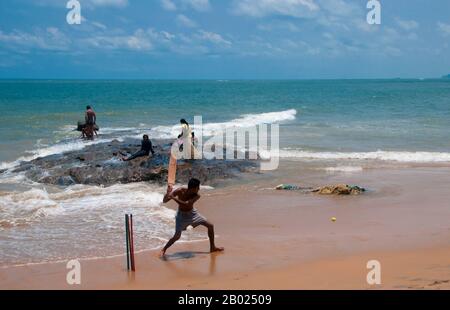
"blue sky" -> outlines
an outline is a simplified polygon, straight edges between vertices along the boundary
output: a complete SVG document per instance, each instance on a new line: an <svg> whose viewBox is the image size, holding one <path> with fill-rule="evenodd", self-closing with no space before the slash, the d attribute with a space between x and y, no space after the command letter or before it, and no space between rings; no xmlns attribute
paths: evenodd
<svg viewBox="0 0 450 310"><path fill-rule="evenodd" d="M81 25L69 25L66 21L66 0L1 0L0 5L0 78L160 78L169 79L210 78L215 79L354 78L437 77L450 73L450 0L382 0L382 25L370 25L366 22L367 0L80 0L83 18Z"/></svg>

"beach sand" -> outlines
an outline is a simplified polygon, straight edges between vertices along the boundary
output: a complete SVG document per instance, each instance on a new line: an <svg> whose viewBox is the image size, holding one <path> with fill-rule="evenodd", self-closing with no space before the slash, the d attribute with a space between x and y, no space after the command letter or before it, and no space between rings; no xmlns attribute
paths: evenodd
<svg viewBox="0 0 450 310"><path fill-rule="evenodd" d="M450 169L443 167L427 167L429 168L371 169L356 173L307 173L293 170L284 180L302 185L345 183L361 185L369 189L368 193L361 196L345 197L320 196L292 191L276 191L271 189L280 183L283 174L274 175L259 181L250 181L204 193L196 208L216 225L217 245L226 247L224 253L208 254L208 240L192 243L179 243L170 248L166 260L158 259L158 251L146 251L138 253L136 259L136 273L127 273L124 256L86 260L81 260L81 285L69 286L66 281L66 263L52 263L0 268L0 289L410 289L450 289L450 193L447 188L450 183ZM378 260L381 265L381 285L369 286L366 279L369 269L365 266L369 260ZM336 223L330 220L336 216Z"/></svg>

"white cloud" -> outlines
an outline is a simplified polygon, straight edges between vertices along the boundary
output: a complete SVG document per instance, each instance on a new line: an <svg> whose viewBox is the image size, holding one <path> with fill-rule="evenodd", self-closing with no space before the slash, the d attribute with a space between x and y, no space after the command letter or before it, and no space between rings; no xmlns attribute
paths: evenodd
<svg viewBox="0 0 450 310"><path fill-rule="evenodd" d="M44 30L39 28L32 33L22 32L24 31L15 30L10 33L4 33L0 30L0 42L4 42L10 47L21 47L27 49L38 49L58 51L64 51L69 49L72 40L63 33L54 27L49 27Z"/></svg>
<svg viewBox="0 0 450 310"><path fill-rule="evenodd" d="M260 24L256 27L260 30L265 31L282 31L286 30L292 32L297 32L301 31L300 27L299 27L295 24L291 22L285 21L276 21L264 24Z"/></svg>
<svg viewBox="0 0 450 310"><path fill-rule="evenodd" d="M197 36L200 40L208 41L215 44L222 45L232 45L232 43L230 41L226 40L219 34L211 32L203 31L204 30L200 31L199 32Z"/></svg>
<svg viewBox="0 0 450 310"><path fill-rule="evenodd" d="M355 19L353 22L354 29L356 29L363 32L372 33L379 32L379 28L369 24L367 22L365 19Z"/></svg>
<svg viewBox="0 0 450 310"><path fill-rule="evenodd" d="M177 10L177 7L175 3L171 0L161 0L161 5L163 8L164 9L168 11L173 11Z"/></svg>
<svg viewBox="0 0 450 310"><path fill-rule="evenodd" d="M25 33L18 31L7 33L0 32L0 41L6 42L6 48L23 47L17 50L28 50L32 47L42 49L51 49L72 53L72 49L82 54L113 50L118 54L128 51L150 55L173 53L187 55L206 55L211 57L232 55L274 57L311 57L319 55L324 58L333 57L344 57L368 52L391 57L407 53L415 48L407 42L418 39L413 31L403 29L416 29L420 25L416 21L395 19L394 26L374 27L368 25L365 19L365 6L355 7L356 2L337 0L234 0L231 7L235 13L257 18L269 16L275 17L248 20L261 30L273 33L254 32L247 33L223 32L210 28L196 19L194 10L200 11L210 8L210 1L174 0L158 0L157 4L170 11L169 18L182 27L176 31L169 28L159 29L172 31L159 31L143 28L133 28L129 22L124 29L107 22L108 28L101 23L84 20L75 33L68 30L66 39L57 29L48 28L44 31ZM438 27L445 35L450 35L450 25L439 22ZM111 1L99 0L83 0L87 3L96 3L96 5L112 5ZM366 35L369 31L374 35ZM261 35L260 39L254 38ZM281 16L288 18L276 18Z"/></svg>
<svg viewBox="0 0 450 310"><path fill-rule="evenodd" d="M194 9L195 10L202 12L206 12L206 11L210 10L211 6L209 0L182 0L182 1L185 5L190 7Z"/></svg>
<svg viewBox="0 0 450 310"><path fill-rule="evenodd" d="M111 7L122 8L128 6L129 4L128 0L82 0L80 1L82 8L92 9L96 7ZM35 5L42 6L65 7L68 0L36 0L31 2Z"/></svg>
<svg viewBox="0 0 450 310"><path fill-rule="evenodd" d="M164 38L169 41L170 41L176 38L176 36L175 35L170 33L166 31L161 31L161 34L163 37Z"/></svg>
<svg viewBox="0 0 450 310"><path fill-rule="evenodd" d="M102 30L106 30L107 28L105 25L99 22L91 22L92 25Z"/></svg>
<svg viewBox="0 0 450 310"><path fill-rule="evenodd" d="M397 18L396 21L397 25L403 29L407 31L410 31L419 28L419 23L413 20L404 20Z"/></svg>
<svg viewBox="0 0 450 310"><path fill-rule="evenodd" d="M153 30L149 29L147 32L141 29L137 29L132 35L112 36L101 35L95 36L81 40L89 46L96 48L109 49L125 49L139 51L147 51L153 49L153 45L152 40L156 35Z"/></svg>
<svg viewBox="0 0 450 310"><path fill-rule="evenodd" d="M347 17L352 16L356 14L358 14L359 7L354 3L348 2L350 1L338 0L318 0L322 8L329 12L331 15L336 16Z"/></svg>
<svg viewBox="0 0 450 310"><path fill-rule="evenodd" d="M128 6L128 0L88 0L95 6L102 6L106 7L107 6L120 7L124 7Z"/></svg>
<svg viewBox="0 0 450 310"><path fill-rule="evenodd" d="M152 28L148 29L139 28L129 33L119 29L114 31L103 31L100 26L96 28L92 27L92 31L82 31L76 37L71 38L56 28L50 27L46 29L38 29L31 33L15 30L9 33L0 30L0 44L5 51L10 50L16 53L20 53L27 54L35 50L55 51L75 55L86 55L86 53L96 53L97 50L108 50L120 52L125 51L131 51L139 53L149 53L154 54L171 52L175 54L192 55L197 55L202 54L210 56L214 55L218 56L226 48L229 53L233 51L229 49L233 44L219 34L205 31L198 31L191 34L187 34L179 33L175 34L167 31L158 31ZM2 66L6 66L7 62L3 62Z"/></svg>
<svg viewBox="0 0 450 310"><path fill-rule="evenodd" d="M190 28L194 28L197 27L197 23L191 19L186 16L182 14L178 14L176 18L176 21L178 25Z"/></svg>
<svg viewBox="0 0 450 310"><path fill-rule="evenodd" d="M284 39L286 40L282 40L281 45L283 47L283 51L287 53L295 54L299 55L303 54L310 55L316 55L320 53L321 52L319 48L313 47L309 44L303 41L295 41L288 39Z"/></svg>
<svg viewBox="0 0 450 310"><path fill-rule="evenodd" d="M211 9L211 5L209 1L210 0L160 0L162 8L168 11L175 11L179 9L183 10L192 9L193 9L200 12L205 12L210 10Z"/></svg>
<svg viewBox="0 0 450 310"><path fill-rule="evenodd" d="M445 36L450 36L450 24L447 24L442 22L438 22L437 25L440 32L441 30L441 33Z"/></svg>
<svg viewBox="0 0 450 310"><path fill-rule="evenodd" d="M319 10L319 6L312 0L235 0L233 9L234 13L240 15L247 15L253 17L263 17L271 15L279 15L295 17L306 17Z"/></svg>

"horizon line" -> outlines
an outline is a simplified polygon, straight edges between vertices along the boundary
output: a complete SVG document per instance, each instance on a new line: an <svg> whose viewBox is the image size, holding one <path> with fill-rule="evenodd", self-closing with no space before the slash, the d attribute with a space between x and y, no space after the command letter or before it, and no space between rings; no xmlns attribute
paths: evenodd
<svg viewBox="0 0 450 310"><path fill-rule="evenodd" d="M440 77L389 77L357 78L359 77L351 78L281 78L20 78L0 78L0 81L50 81L120 81L312 81L353 80L442 80L449 79L449 75L445 75Z"/></svg>

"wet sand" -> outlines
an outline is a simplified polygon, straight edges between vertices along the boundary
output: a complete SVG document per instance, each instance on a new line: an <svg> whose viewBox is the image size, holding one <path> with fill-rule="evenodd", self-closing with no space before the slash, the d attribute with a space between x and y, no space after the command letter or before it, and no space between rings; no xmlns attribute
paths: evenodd
<svg viewBox="0 0 450 310"><path fill-rule="evenodd" d="M126 272L124 257L81 260L82 282L80 286L67 286L65 262L0 268L0 289L253 289L409 289L450 289L450 213L448 185L450 181L450 168L371 169L349 174L307 173L303 171L292 171L288 176L272 175L262 180L251 181L205 193L196 207L216 225L217 245L226 247L225 253L207 254L208 242L181 243L168 250L167 260L158 259L156 250L138 253L136 260L137 272L133 274ZM319 184L347 183L360 185L370 189L366 195L351 197L332 197L269 189L283 182L311 186ZM365 266L369 260L378 260L381 264L382 286L369 286L366 281L368 270ZM330 221L336 216L337 222Z"/></svg>

